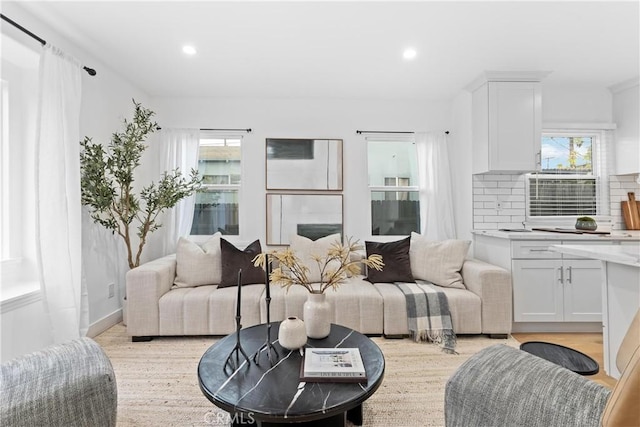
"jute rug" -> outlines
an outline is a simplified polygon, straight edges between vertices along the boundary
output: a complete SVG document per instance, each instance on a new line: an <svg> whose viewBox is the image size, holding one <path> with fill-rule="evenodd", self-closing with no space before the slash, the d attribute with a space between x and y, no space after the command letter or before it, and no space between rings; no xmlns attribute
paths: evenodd
<svg viewBox="0 0 640 427"><path fill-rule="evenodd" d="M217 339L213 337L173 337L155 338L150 342L132 344L123 325L119 323L95 338L110 358L116 374L118 394L118 426L228 426L230 418L206 399L198 387L197 366L201 356ZM444 354L438 345L427 343L416 343L409 339L387 339L380 337L372 338L381 349L385 357L386 367L383 383L373 396L364 403L364 425L384 427L392 426L444 426L444 388L447 380L459 365L470 356L483 348L496 344L504 344L516 347L519 343L511 337L507 339L492 339L482 336L458 336L457 355Z"/></svg>

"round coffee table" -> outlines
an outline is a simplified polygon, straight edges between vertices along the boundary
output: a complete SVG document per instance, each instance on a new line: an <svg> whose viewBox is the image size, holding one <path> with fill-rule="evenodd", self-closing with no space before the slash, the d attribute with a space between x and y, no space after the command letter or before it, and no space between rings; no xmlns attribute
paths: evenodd
<svg viewBox="0 0 640 427"><path fill-rule="evenodd" d="M586 354L570 348L561 345L544 342L532 341L521 344L520 349L564 367L581 375L596 375L599 371L599 366L597 362Z"/></svg>
<svg viewBox="0 0 640 427"><path fill-rule="evenodd" d="M227 357L236 344L236 334L231 334L210 347L201 358L198 367L199 385L204 395L213 403L230 414L232 425L246 425L251 422L264 427L295 423L301 426L345 426L347 418L357 425L362 425L362 403L372 395L382 383L385 365L382 352L371 339L355 331L340 325L332 324L330 334L327 338L319 340L309 339L306 346L325 348L340 347L345 348L356 347L360 350L368 379L367 383L301 382L299 378L302 359L299 351L289 351L274 343L278 353L272 366L263 350L256 366L252 357L266 341L266 323L240 330L241 344L251 361L247 364L241 356L241 366L234 371L228 370L225 374L224 365ZM274 322L271 329L272 342L277 339L279 323Z"/></svg>

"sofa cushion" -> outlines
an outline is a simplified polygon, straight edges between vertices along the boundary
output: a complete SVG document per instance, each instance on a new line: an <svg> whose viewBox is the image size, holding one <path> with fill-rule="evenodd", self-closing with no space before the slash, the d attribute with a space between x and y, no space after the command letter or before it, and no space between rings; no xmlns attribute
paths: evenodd
<svg viewBox="0 0 640 427"><path fill-rule="evenodd" d="M468 251L471 241L448 239L450 240L436 241L428 240L422 235L412 232L409 254L410 259L411 271L415 279L428 281L439 286L465 289L460 272Z"/></svg>
<svg viewBox="0 0 640 427"><path fill-rule="evenodd" d="M340 234L336 233L318 239L314 241L304 236L294 235L290 236L290 248L303 265L308 269L307 278L312 283L317 283L321 282L321 272L320 267L314 259L314 256L325 258L329 249L337 243L340 244ZM340 266L338 261L333 261L328 264L328 268L335 270Z"/></svg>
<svg viewBox="0 0 640 427"><path fill-rule="evenodd" d="M365 334L379 334L383 332L383 300L381 295L373 285L364 279L363 275L358 275L345 279L335 291L330 289L324 292L331 307L331 322L351 328ZM310 293L303 286L292 286L287 289L280 286L271 286L271 299L269 308L271 321L281 321L290 316L294 316L304 319L303 307ZM264 298L260 303L261 307L261 321L266 323L266 302Z"/></svg>
<svg viewBox="0 0 640 427"><path fill-rule="evenodd" d="M457 334L477 334L482 333L482 302L479 296L465 289L449 288L442 288L447 298L452 320L454 332ZM408 327L406 303L406 297L398 287L392 284L386 283L378 283L373 284L384 299L384 335L405 335L410 333Z"/></svg>
<svg viewBox="0 0 640 427"><path fill-rule="evenodd" d="M176 252L176 276L174 282L174 287L190 287L215 284L220 284L221 280L221 256L220 243L221 233L215 233L201 246L194 242L182 237L179 238Z"/></svg>
<svg viewBox="0 0 640 427"><path fill-rule="evenodd" d="M238 285L238 273L240 269L242 270L241 277L241 285L252 284L265 284L265 272L262 268L254 266L253 259L262 251L259 239L253 242L243 250L238 249L234 245L221 237L220 241L222 265L222 275L221 282L219 286L220 288Z"/></svg>
<svg viewBox="0 0 640 427"><path fill-rule="evenodd" d="M378 254L382 256L382 260L384 264L382 271L369 268L367 275L367 280L372 283L410 282L414 282L414 278L411 271L411 267L409 255L410 245L410 237L398 241L388 242L376 242L366 241L365 244L367 257L373 254Z"/></svg>

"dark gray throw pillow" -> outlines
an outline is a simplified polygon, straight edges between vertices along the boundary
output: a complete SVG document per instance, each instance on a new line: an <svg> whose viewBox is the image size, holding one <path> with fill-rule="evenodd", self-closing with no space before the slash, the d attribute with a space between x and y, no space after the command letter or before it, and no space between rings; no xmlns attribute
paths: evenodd
<svg viewBox="0 0 640 427"><path fill-rule="evenodd" d="M220 242L222 271L220 288L224 287L237 286L238 282L238 271L242 268L241 281L241 285L250 284L265 284L265 273L262 268L254 266L252 261L256 255L262 252L259 240L253 242L243 250L238 249L232 244L221 237Z"/></svg>
<svg viewBox="0 0 640 427"><path fill-rule="evenodd" d="M373 254L378 254L382 256L384 265L383 270L379 271L371 268L368 269L367 280L372 283L412 282L415 282L412 274L409 254L410 244L410 237L398 241L388 242L375 242L365 241L367 257Z"/></svg>

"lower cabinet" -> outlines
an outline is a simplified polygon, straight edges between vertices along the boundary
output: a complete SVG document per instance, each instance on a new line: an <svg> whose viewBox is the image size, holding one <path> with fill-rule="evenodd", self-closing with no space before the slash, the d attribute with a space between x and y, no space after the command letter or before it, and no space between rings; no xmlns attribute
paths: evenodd
<svg viewBox="0 0 640 427"><path fill-rule="evenodd" d="M602 282L600 261L592 260L515 259L513 263L513 268L511 272L513 276L513 320L517 322L600 322L602 318L602 303L601 290Z"/></svg>
<svg viewBox="0 0 640 427"><path fill-rule="evenodd" d="M581 259L513 259L512 264L512 274L514 305L514 322L561 322L565 321L586 322L600 322L602 318L601 293L601 262L597 260Z"/></svg>

